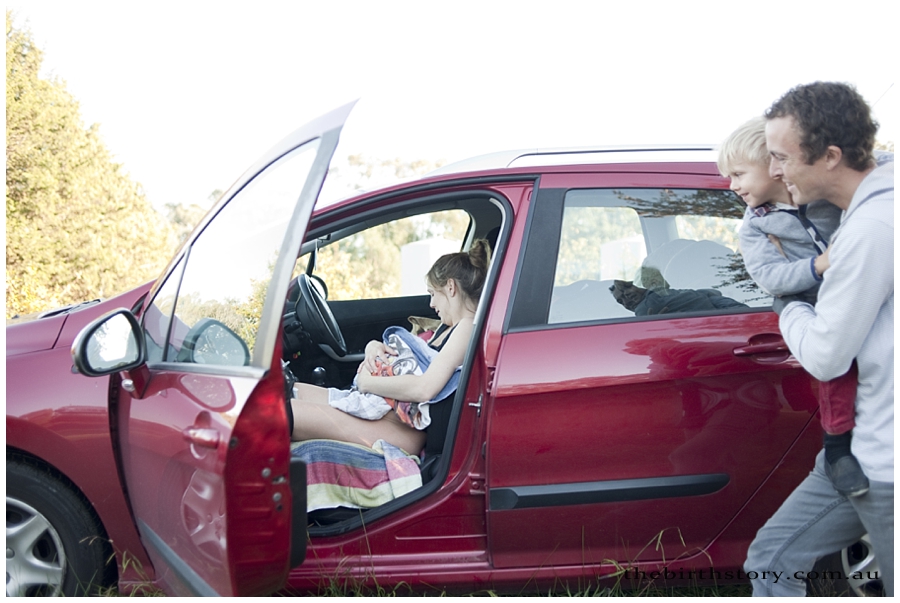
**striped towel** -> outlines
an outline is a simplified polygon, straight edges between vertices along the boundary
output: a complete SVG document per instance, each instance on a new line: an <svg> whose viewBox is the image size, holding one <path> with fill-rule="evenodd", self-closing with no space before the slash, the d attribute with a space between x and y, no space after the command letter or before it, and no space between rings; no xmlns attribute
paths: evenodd
<svg viewBox="0 0 900 603"><path fill-rule="evenodd" d="M422 486L418 458L407 454L402 450L382 440L377 440L371 448L360 445L330 440L309 440L291 444L291 455L303 459L307 466L307 511L338 507L361 508L375 508Z"/></svg>

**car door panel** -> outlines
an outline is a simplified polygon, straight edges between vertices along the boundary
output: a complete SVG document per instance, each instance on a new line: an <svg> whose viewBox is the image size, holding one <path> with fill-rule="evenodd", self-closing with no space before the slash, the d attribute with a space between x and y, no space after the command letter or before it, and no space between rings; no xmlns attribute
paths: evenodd
<svg viewBox="0 0 900 603"><path fill-rule="evenodd" d="M775 315L768 311L767 296L754 288L736 250L742 207L720 178L698 173L618 173L611 167L609 173L545 175L531 209L517 288L500 348L490 406L487 456L489 536L493 566L507 568L553 565L653 562L702 558L702 552L723 532L786 455L817 409L812 381L782 347Z"/></svg>
<svg viewBox="0 0 900 603"><path fill-rule="evenodd" d="M292 557L292 494L305 492L292 487L279 332L288 282L310 214L351 104L317 120L281 141L231 188L188 241L181 259L169 265L174 277L163 276L147 309L146 336L154 341L152 361L128 375L111 410L118 427L122 467L137 524L161 585L173 595L248 595L272 592L284 583ZM214 334L186 346L182 338L215 324ZM228 355L215 355L223 336L231 343ZM234 351L246 350L243 363ZM305 530L305 509L299 525Z"/></svg>
<svg viewBox="0 0 900 603"><path fill-rule="evenodd" d="M156 567L164 567L173 561L164 556L177 555L192 569L200 581L192 581L190 576L185 576L176 582L180 594L201 594L208 588L214 593L228 591L230 575L220 570L209 571L203 568L228 568L226 543L224 483L217 476L224 464L231 427L224 417L239 415L246 393L239 403L229 378L188 375L162 370L154 374L142 399L138 400L123 395L120 405L120 440L127 453L124 458L129 490L143 494L132 498L132 507L139 523L142 538L151 542L148 551Z"/></svg>
<svg viewBox="0 0 900 603"><path fill-rule="evenodd" d="M752 314L602 325L508 334L502 345L490 422L489 456L489 518L493 564L502 568L551 562L555 564L647 561L695 554L707 546L737 513L783 457L815 411L816 401L808 381L792 379L799 370L795 361L764 365L734 355L733 350L748 341L750 334L773 329L773 314ZM528 350L554 350L551 364ZM540 531L526 531L525 526L541 523Z"/></svg>

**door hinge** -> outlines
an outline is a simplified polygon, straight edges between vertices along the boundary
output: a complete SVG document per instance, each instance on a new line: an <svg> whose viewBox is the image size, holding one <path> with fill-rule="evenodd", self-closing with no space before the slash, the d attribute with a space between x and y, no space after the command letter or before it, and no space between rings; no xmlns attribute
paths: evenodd
<svg viewBox="0 0 900 603"><path fill-rule="evenodd" d="M495 380L496 367L487 367L486 382L486 391L488 395L492 395L493 393L494 382Z"/></svg>
<svg viewBox="0 0 900 603"><path fill-rule="evenodd" d="M478 473L470 473L468 477L469 479L470 490L470 494L475 495L485 495L485 479L483 475Z"/></svg>

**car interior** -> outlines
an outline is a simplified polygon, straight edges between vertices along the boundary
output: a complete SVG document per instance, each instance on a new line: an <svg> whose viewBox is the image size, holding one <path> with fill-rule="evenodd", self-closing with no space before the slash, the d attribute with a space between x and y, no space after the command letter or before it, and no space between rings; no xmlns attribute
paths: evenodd
<svg viewBox="0 0 900 603"><path fill-rule="evenodd" d="M723 284L721 275L728 270L729 260L734 254L732 250L717 242L706 240L673 239L658 247L644 259L634 278L634 284L646 289L714 290L741 303L756 305L760 293L743 290L734 284ZM551 304L549 323L615 319L634 317L634 313L625 308L609 292L616 279L591 280L585 279L571 284L554 288Z"/></svg>
<svg viewBox="0 0 900 603"><path fill-rule="evenodd" d="M403 204L392 203L387 211L373 210L364 214L344 217L338 211L319 218L311 224L307 239L302 247L286 302L283 325L283 359L296 381L327 387L349 388L364 354L365 345L371 340L381 340L385 329L393 325L411 330L410 317L439 319L430 306L428 293L350 298L346 295L330 295L329 290L334 288L327 270L321 264L321 259L331 246L372 229L414 216L425 219L447 211L465 212L464 234L452 250L466 250L477 239L486 238L491 246L492 256L485 291L491 286L498 241L502 244L501 232L504 220L504 207L501 201L487 193L470 193L439 196ZM443 471L440 463L448 438L455 430L451 425L461 398L454 393L440 402L430 405L431 423L425 430L427 435L425 447L420 456L423 489ZM310 525L327 526L346 519L360 517L359 508L320 509L309 514ZM407 502L397 499L383 507L403 506ZM483 299L476 317L476 324L485 311ZM471 346L462 371L471 362L472 350Z"/></svg>

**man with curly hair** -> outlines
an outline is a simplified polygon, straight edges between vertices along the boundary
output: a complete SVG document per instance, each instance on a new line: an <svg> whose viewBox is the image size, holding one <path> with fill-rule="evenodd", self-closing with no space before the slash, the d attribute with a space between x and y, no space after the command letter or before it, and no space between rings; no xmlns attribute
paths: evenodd
<svg viewBox="0 0 900 603"><path fill-rule="evenodd" d="M816 307L788 295L777 299L773 307L780 315L780 329L792 353L809 373L823 382L845 374L855 357L859 369L852 450L870 483L869 492L851 499L836 492L827 473L834 470L820 452L813 470L758 533L749 550L745 570L753 577L754 595L783 596L805 594L805 584L798 574L810 571L817 559L851 545L868 531L877 558L886 593L893 596L893 271L893 157L877 166L872 153L878 124L872 119L869 106L853 87L839 83L818 82L793 88L766 111L766 142L771 158L769 175L782 180L798 206L824 198L843 210L841 225L833 236L827 253L829 266L824 274Z"/></svg>

